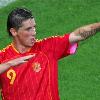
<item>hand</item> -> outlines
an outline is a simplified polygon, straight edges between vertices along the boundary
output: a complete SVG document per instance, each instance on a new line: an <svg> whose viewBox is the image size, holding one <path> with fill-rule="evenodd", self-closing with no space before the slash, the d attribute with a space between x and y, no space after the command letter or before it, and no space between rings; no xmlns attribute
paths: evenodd
<svg viewBox="0 0 100 100"><path fill-rule="evenodd" d="M29 62L27 61L36 55L27 55L29 56L20 57L13 60L11 60L7 62L9 66L14 66L27 62Z"/></svg>
<svg viewBox="0 0 100 100"><path fill-rule="evenodd" d="M0 74L4 72L9 68L12 66L16 66L26 62L30 59L36 55L34 54L35 55L30 55L22 57L17 58L4 63L0 64Z"/></svg>

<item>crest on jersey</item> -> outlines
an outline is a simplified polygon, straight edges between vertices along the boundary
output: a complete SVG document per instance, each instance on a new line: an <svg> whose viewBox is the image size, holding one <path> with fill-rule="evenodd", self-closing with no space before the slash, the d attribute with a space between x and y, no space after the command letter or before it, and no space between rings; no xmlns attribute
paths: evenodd
<svg viewBox="0 0 100 100"><path fill-rule="evenodd" d="M36 62L32 64L33 70L36 72L40 72L41 68L41 67L40 63Z"/></svg>

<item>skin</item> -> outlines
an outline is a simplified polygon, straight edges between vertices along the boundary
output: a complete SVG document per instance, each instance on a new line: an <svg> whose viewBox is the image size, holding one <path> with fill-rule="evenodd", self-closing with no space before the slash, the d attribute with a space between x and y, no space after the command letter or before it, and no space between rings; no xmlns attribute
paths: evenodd
<svg viewBox="0 0 100 100"><path fill-rule="evenodd" d="M22 22L22 27L21 27L17 30L13 28L10 29L11 34L12 32L13 40L13 45L20 53L24 53L28 51L34 44L36 42L35 35L36 37L36 33L35 28L36 24L34 19L29 19L27 20ZM9 68L11 67L9 66L15 66L26 62L33 57L35 56L33 55L28 55L30 56L20 57L16 59L12 60L11 60L7 62L0 64L0 74L7 70Z"/></svg>
<svg viewBox="0 0 100 100"><path fill-rule="evenodd" d="M72 43L85 40L90 37L94 35L98 32L100 32L100 23L95 23L91 24L84 26L81 27L76 29L76 30L71 33L69 39L70 43Z"/></svg>
<svg viewBox="0 0 100 100"><path fill-rule="evenodd" d="M12 60L11 60L7 62L0 64L0 74L1 74L6 71L6 70L12 66L20 65L21 64L25 63L30 59L35 56L33 55L30 55L22 57Z"/></svg>
<svg viewBox="0 0 100 100"><path fill-rule="evenodd" d="M36 40L35 38L36 36L36 27L35 29L36 25L35 20L33 19L29 19L27 20L22 22L22 27L21 27L17 30L13 28L10 29L11 34L12 32L13 40L13 45L20 53L24 53L28 51L34 44Z"/></svg>
<svg viewBox="0 0 100 100"><path fill-rule="evenodd" d="M33 44L37 41L35 40L36 34L36 24L34 19L29 19L22 22L22 27L21 27L17 30L13 28L10 29L11 34L12 32L13 40L13 45L17 50L18 51L21 53L25 53L26 52L33 46L35 45ZM95 24L91 24L86 26L81 27L70 33L69 40L70 43L73 43L85 40L90 37L96 33L100 31L100 23L93 23ZM31 55L23 57L22 57L12 60L9 61L4 63L0 64L0 74L7 70L11 66L13 65L14 66L24 63L33 57L35 55Z"/></svg>

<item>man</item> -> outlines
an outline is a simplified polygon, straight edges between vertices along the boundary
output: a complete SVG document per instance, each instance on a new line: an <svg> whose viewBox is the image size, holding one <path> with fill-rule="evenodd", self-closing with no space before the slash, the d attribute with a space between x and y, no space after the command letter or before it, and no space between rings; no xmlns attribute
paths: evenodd
<svg viewBox="0 0 100 100"><path fill-rule="evenodd" d="M96 23L79 28L69 34L65 34L64 36L60 36L50 37L39 41L35 39L36 33L36 23L34 18L32 15L31 11L22 8L18 8L16 9L15 9L9 14L7 22L7 29L9 33L9 35L13 37L13 42L0 52L0 78L0 82L2 90L2 99L5 100L59 100L58 85L58 75L57 77L58 71L57 73L58 68L57 66L58 60L62 58L71 54L74 54L77 47L77 43L80 41L84 40L98 32L100 28L100 23Z"/></svg>

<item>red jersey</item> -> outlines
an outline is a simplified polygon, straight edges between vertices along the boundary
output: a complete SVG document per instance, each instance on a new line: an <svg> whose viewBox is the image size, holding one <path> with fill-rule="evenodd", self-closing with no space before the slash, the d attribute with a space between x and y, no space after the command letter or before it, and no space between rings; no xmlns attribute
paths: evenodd
<svg viewBox="0 0 100 100"><path fill-rule="evenodd" d="M14 67L15 66L12 66L6 71L0 75L0 82L2 90L2 99L5 100L59 100L58 85L58 60L65 56L67 56L75 52L76 46L78 45L74 44L73 47L69 42L69 34L67 34L63 36L57 36L44 39L40 41L37 41L31 49L31 50L23 54L19 53L13 46L12 44L7 46L7 47L0 52L0 63L2 63L8 61L8 60L23 56L31 54L34 54L34 57L29 60L29 61L25 63Z"/></svg>

